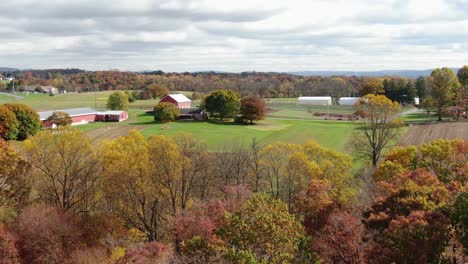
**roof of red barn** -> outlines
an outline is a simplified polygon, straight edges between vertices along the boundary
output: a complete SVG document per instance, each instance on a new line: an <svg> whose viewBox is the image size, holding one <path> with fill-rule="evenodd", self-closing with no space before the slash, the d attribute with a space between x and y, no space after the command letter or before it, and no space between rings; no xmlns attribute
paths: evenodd
<svg viewBox="0 0 468 264"><path fill-rule="evenodd" d="M100 113L96 110L95 109L86 107L87 108L81 108L65 109L48 111L44 111L38 112L39 116L40 116L40 120L45 120L51 116L54 112L64 112L70 115L70 117L80 116L87 115L97 114Z"/></svg>
<svg viewBox="0 0 468 264"><path fill-rule="evenodd" d="M161 99L162 102L165 98L169 97L176 101L176 102L181 103L187 102L191 102L191 100L184 95L182 94L169 94L167 95Z"/></svg>

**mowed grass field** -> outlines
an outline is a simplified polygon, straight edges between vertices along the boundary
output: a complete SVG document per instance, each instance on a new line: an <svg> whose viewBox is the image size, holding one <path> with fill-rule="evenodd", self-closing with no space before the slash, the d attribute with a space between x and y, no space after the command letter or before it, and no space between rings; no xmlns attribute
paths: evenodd
<svg viewBox="0 0 468 264"><path fill-rule="evenodd" d="M104 109L106 106L107 100L110 94L115 91L104 91L102 92L70 93L51 96L47 94L37 94L15 93L15 95L23 97L23 99L15 101L17 102L26 104L38 110L57 109L75 108L84 107L93 107L99 109ZM151 109L160 101L157 99L155 100L138 100L135 102L130 104L130 108L141 109ZM0 97L0 103L6 103L15 100L15 98L5 95L4 97ZM198 102L194 102L194 106L200 103Z"/></svg>

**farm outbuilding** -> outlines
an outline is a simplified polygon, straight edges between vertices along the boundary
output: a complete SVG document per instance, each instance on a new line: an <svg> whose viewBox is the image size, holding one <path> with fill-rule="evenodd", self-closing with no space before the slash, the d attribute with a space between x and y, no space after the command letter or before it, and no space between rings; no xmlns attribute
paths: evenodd
<svg viewBox="0 0 468 264"><path fill-rule="evenodd" d="M159 101L162 102L166 102L174 104L180 109L186 109L191 108L191 103L192 101L184 95L182 94L168 94Z"/></svg>
<svg viewBox="0 0 468 264"><path fill-rule="evenodd" d="M113 121L120 122L128 119L128 113L124 111L110 111L100 112L92 108L85 107L87 108L62 109L60 110L44 111L38 112L39 117L42 122L44 127L53 127L47 120L54 112L62 112L67 113L71 117L72 121L72 126L85 124L98 121L111 122Z"/></svg>
<svg viewBox="0 0 468 264"><path fill-rule="evenodd" d="M111 122L119 122L124 121L128 119L128 113L125 111L104 111L106 112L101 112L97 113L96 117L96 121Z"/></svg>
<svg viewBox="0 0 468 264"><path fill-rule="evenodd" d="M332 98L329 96L324 96L320 97L316 96L311 96L309 97L299 97L298 100L298 104L305 105L332 105Z"/></svg>
<svg viewBox="0 0 468 264"><path fill-rule="evenodd" d="M359 101L360 97L341 97L338 102L339 105L347 106L351 106L356 104Z"/></svg>

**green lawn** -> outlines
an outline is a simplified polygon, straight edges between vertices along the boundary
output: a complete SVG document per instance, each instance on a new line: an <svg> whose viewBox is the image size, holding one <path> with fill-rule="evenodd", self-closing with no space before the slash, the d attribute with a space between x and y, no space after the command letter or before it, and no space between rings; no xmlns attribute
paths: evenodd
<svg viewBox="0 0 468 264"><path fill-rule="evenodd" d="M18 102L26 104L36 109L63 109L68 108L91 107L102 109L106 107L107 100L110 94L115 91L104 91L102 92L72 93L63 94L51 96L47 94L37 94L17 93L16 95L24 97L25 98L16 102ZM130 109L152 109L159 101L159 99L151 100L138 100L135 102L130 104ZM14 100L11 96L4 99L0 96L0 100L3 103ZM192 103L194 106L199 105L199 100Z"/></svg>
<svg viewBox="0 0 468 264"><path fill-rule="evenodd" d="M416 113L411 113L403 116L403 120L406 122L426 122L437 121L438 119L438 117L433 113L427 114L427 112L425 111L420 111Z"/></svg>
<svg viewBox="0 0 468 264"><path fill-rule="evenodd" d="M302 144L310 140L314 140L327 147L342 151L345 150L345 146L351 136L354 129L354 125L348 122L336 122L318 121L275 119L269 119L261 122L257 125L252 126L246 125L235 125L231 123L181 121L165 124L155 124L152 116L142 113L137 118L136 122L131 121L127 124L134 125L145 125L149 127L141 131L143 135L148 136L156 134L161 135L174 135L180 132L191 133L201 140L207 143L210 150L221 150L225 146L231 146L239 144L247 146L251 143L254 137L259 143L266 144L280 141L292 143Z"/></svg>

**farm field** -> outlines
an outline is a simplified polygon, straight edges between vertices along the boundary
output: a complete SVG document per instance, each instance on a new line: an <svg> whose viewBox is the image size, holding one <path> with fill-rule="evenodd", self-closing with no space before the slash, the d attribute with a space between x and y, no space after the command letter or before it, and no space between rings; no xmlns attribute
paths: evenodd
<svg viewBox="0 0 468 264"><path fill-rule="evenodd" d="M157 135L163 135L172 136L178 133L190 133L207 144L208 148L213 151L220 151L225 147L232 147L234 144L239 145L248 146L254 138L260 143L265 144L280 141L301 144L310 140L314 140L327 147L345 152L345 147L353 132L355 124L347 122L337 122L298 120L276 119L267 119L254 126L244 125L234 125L230 123L202 122L181 121L165 124L158 124L154 123L152 115L147 114L143 111L139 110L132 110L129 114L129 120L122 123L96 123L79 126L79 129L87 133L91 139L96 140L126 135L132 129L140 130L144 136Z"/></svg>
<svg viewBox="0 0 468 264"><path fill-rule="evenodd" d="M62 109L67 108L90 107L101 109L105 108L109 95L115 91L103 91L101 92L73 93L62 94L53 96L49 96L48 94L38 94L16 93L15 95L23 97L25 98L16 102L18 102L26 104L36 109ZM130 108L141 109L151 109L160 101L157 99L155 100L139 100L130 104ZM0 103L5 103L14 100L14 98L5 95L5 99L0 98ZM197 105L196 101L193 105Z"/></svg>
<svg viewBox="0 0 468 264"><path fill-rule="evenodd" d="M407 132L401 137L399 141L399 145L405 146L410 144L417 145L427 143L435 139L443 138L446 139L453 139L460 138L468 141L468 122L458 122L456 123L448 123L430 124L410 125Z"/></svg>

